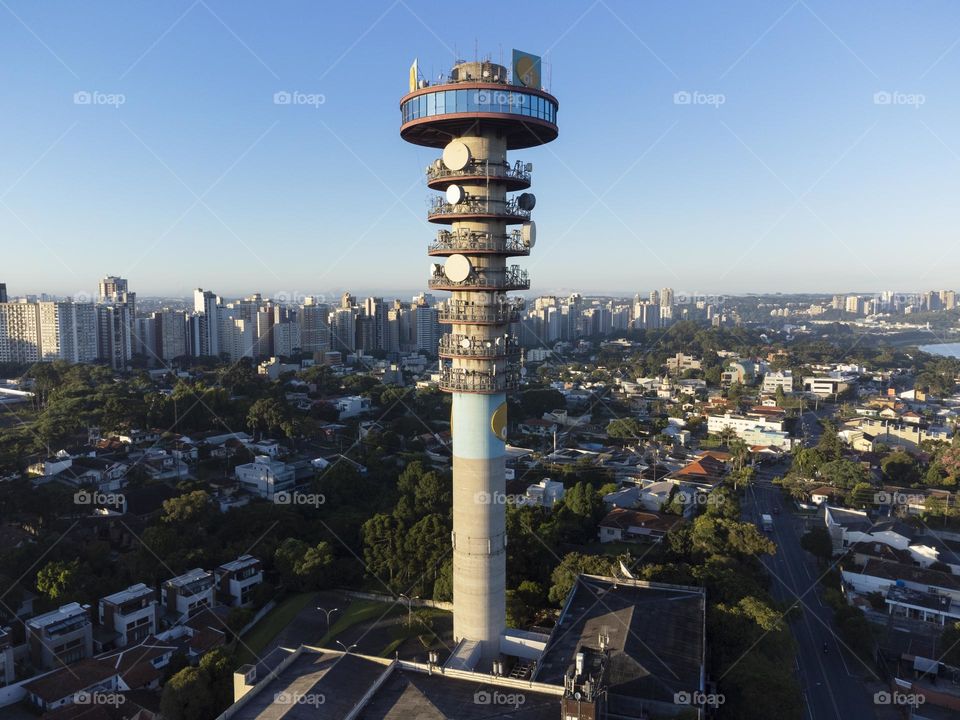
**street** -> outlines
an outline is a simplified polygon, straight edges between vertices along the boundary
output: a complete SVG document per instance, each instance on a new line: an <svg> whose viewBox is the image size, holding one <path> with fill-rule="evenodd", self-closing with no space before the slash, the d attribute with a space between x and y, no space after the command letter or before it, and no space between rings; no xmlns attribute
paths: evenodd
<svg viewBox="0 0 960 720"><path fill-rule="evenodd" d="M831 608L823 603L819 595L818 582L822 573L814 557L800 547L800 538L804 531L803 522L782 499L779 488L771 484L772 477L785 474L789 467L789 460L758 469L756 481L746 493L743 502L744 519L757 523L761 513L771 514L774 520L771 538L777 545L776 556L762 558L772 577L772 593L776 599L785 603L800 601L803 612L789 623L797 645L797 672L801 687L804 705L804 717L813 720L844 720L876 717L876 709L870 693L862 680L878 681L875 671L843 648L833 632ZM806 429L808 438L819 431L815 418ZM780 514L774 514L774 506L782 508Z"/></svg>

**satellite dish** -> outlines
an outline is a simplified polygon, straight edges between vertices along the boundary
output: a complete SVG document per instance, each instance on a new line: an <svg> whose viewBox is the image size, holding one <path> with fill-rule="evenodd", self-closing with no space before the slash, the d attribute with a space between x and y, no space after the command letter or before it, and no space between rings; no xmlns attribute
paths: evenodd
<svg viewBox="0 0 960 720"><path fill-rule="evenodd" d="M525 211L531 211L534 209L536 202L535 196L531 193L521 193L517 199L517 204L519 208Z"/></svg>
<svg viewBox="0 0 960 720"><path fill-rule="evenodd" d="M439 158L434 161L433 166L435 170L439 172L441 169L442 171L443 164L442 162Z"/></svg>
<svg viewBox="0 0 960 720"><path fill-rule="evenodd" d="M460 347L464 349L469 349L471 345L471 342L469 338L465 337L460 340Z"/></svg>
<svg viewBox="0 0 960 720"><path fill-rule="evenodd" d="M472 267L468 258L461 254L454 254L449 257L444 265L443 272L450 281L455 282L461 282L467 279L470 275L472 271Z"/></svg>
<svg viewBox="0 0 960 720"><path fill-rule="evenodd" d="M457 205L465 199L465 192L459 185L453 184L448 187L446 191L446 198L448 203L452 205Z"/></svg>
<svg viewBox="0 0 960 720"><path fill-rule="evenodd" d="M531 163L525 163L524 168L525 172L529 172L528 173L533 171L533 164Z"/></svg>
<svg viewBox="0 0 960 720"><path fill-rule="evenodd" d="M521 235L521 242L527 247L532 249L536 243L536 226L534 221L528 221L522 224L520 233Z"/></svg>
<svg viewBox="0 0 960 720"><path fill-rule="evenodd" d="M579 701L581 698L582 697L580 692L578 691L576 692L575 693L575 699Z"/></svg>
<svg viewBox="0 0 960 720"><path fill-rule="evenodd" d="M471 158L470 151L465 144L458 140L453 140L443 149L442 160L444 165L451 171L459 171L466 167Z"/></svg>

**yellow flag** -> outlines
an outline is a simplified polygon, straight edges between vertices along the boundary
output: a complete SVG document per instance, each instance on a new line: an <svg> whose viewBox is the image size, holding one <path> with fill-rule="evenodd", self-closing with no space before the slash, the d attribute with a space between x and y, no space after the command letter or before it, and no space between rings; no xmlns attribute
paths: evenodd
<svg viewBox="0 0 960 720"><path fill-rule="evenodd" d="M418 73L418 60L415 58L410 68L409 75L409 91L412 92L417 89Z"/></svg>

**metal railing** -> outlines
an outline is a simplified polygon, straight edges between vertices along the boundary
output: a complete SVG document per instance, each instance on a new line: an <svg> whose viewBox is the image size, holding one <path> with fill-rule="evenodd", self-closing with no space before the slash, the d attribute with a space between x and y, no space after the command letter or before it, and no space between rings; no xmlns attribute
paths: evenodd
<svg viewBox="0 0 960 720"><path fill-rule="evenodd" d="M439 355L447 357L494 358L520 356L520 347L516 340L507 334L494 339L480 339L458 334L446 334L441 337L439 345Z"/></svg>
<svg viewBox="0 0 960 720"><path fill-rule="evenodd" d="M473 159L461 170L450 170L439 161L427 167L427 182L449 178L480 176L495 179L503 178L529 184L531 180L531 173L525 169L525 163L517 161L511 166L508 162L492 163L482 159Z"/></svg>
<svg viewBox="0 0 960 720"><path fill-rule="evenodd" d="M529 289L530 285L529 273L518 266L514 265L506 268L502 272L485 268L477 268L465 279L461 281L453 281L446 277L442 268L433 274L427 283L431 289L447 290L468 289L486 289L507 291Z"/></svg>
<svg viewBox="0 0 960 720"><path fill-rule="evenodd" d="M485 324L505 324L519 322L521 312L524 306L522 301L510 303L502 303L494 305L477 305L466 303L451 303L439 311L439 322L444 323Z"/></svg>
<svg viewBox="0 0 960 720"><path fill-rule="evenodd" d="M521 209L517 203L516 198L505 201L486 198L477 198L469 197L457 204L449 204L444 197L435 197L430 204L428 211L428 216L482 215L495 215L526 220L530 218L530 211Z"/></svg>
<svg viewBox="0 0 960 720"><path fill-rule="evenodd" d="M480 231L463 229L454 231L450 230L442 230L438 232L437 240L428 247L428 253L459 252L481 252L500 253L512 255L530 255L530 247L522 242L521 230L517 228L508 233L503 235Z"/></svg>
<svg viewBox="0 0 960 720"><path fill-rule="evenodd" d="M468 392L489 394L512 391L519 387L520 379L519 373L514 367L498 372L489 372L469 370L447 366L442 366L440 373L439 387L443 390L451 392Z"/></svg>

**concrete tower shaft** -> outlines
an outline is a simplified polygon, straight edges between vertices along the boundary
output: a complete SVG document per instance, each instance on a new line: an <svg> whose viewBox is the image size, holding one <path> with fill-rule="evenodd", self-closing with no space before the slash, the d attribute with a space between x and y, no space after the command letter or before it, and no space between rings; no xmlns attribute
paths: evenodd
<svg viewBox="0 0 960 720"><path fill-rule="evenodd" d="M523 303L508 299L508 292L530 288L526 272L508 262L508 258L528 255L535 241L535 227L529 216L536 201L530 192L511 197L511 193L529 189L531 165L508 161L508 151L546 143L556 137L556 99L536 87L507 83L507 69L489 62L456 64L445 84L433 86L423 82L401 101L403 139L444 151L427 169L427 185L444 194L433 199L427 220L442 227L428 253L444 262L434 264L429 287L453 293L439 317L447 329L439 344L441 390L452 393L453 476L453 564L454 632L456 640L479 643L479 656L496 657L505 625L506 536L505 531L505 447L507 416L506 394L519 384L519 347L510 330Z"/></svg>

